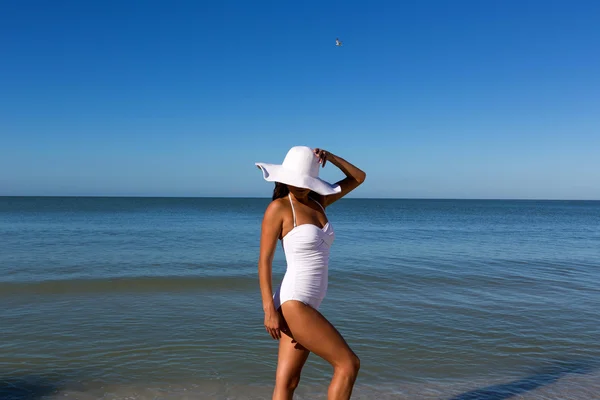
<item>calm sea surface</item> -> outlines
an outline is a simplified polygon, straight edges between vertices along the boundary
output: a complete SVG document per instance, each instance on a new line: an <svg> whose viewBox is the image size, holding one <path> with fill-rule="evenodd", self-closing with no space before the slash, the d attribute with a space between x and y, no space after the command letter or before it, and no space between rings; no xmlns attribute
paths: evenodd
<svg viewBox="0 0 600 400"><path fill-rule="evenodd" d="M261 218L269 199L77 198L4 198L0 198L0 399L270 399L276 363L277 344L265 331L256 268ZM600 399L600 202L543 201L343 200L328 208L328 217L336 232L330 260L330 287L320 311L338 328L361 359L362 367L353 398L479 400L526 399ZM332 368L312 354L306 365L297 399L324 399ZM274 263L274 286L278 285L286 269L280 245Z"/></svg>

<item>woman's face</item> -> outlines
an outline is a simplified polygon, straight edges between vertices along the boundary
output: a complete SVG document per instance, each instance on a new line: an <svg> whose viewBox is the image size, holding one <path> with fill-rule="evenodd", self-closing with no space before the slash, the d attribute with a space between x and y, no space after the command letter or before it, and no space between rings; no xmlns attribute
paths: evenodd
<svg viewBox="0 0 600 400"><path fill-rule="evenodd" d="M289 185L288 186L289 190L294 196L294 197L302 199L302 198L306 198L309 194L310 193L310 189L301 188Z"/></svg>

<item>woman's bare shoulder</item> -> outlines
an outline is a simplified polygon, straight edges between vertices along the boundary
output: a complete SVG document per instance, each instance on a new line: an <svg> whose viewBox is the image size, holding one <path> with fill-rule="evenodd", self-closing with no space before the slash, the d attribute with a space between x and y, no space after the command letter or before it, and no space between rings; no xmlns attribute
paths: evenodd
<svg viewBox="0 0 600 400"><path fill-rule="evenodd" d="M281 219L286 210L289 208L289 203L285 198L280 198L274 200L270 202L265 211L264 219L273 220Z"/></svg>

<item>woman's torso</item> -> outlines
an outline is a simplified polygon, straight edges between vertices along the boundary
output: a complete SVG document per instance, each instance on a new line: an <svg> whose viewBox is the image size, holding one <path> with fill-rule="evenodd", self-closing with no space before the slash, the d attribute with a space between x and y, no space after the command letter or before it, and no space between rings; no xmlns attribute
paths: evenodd
<svg viewBox="0 0 600 400"><path fill-rule="evenodd" d="M335 234L331 224L328 220L322 228L312 223L307 223L297 224L297 220L296 211L291 196L288 196L292 210L293 223L293 227L282 239L283 246L287 264L288 271L293 270L301 270L305 272L326 269L328 267L330 248L335 238ZM314 200L321 208L325 212L321 204Z"/></svg>

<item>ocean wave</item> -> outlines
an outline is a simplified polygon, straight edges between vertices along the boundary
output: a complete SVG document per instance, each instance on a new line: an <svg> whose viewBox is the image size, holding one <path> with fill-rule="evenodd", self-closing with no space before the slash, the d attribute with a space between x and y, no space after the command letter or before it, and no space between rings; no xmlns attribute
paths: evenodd
<svg viewBox="0 0 600 400"><path fill-rule="evenodd" d="M21 282L0 282L0 297L9 295L24 294L33 294L54 295L84 293L120 293L143 292L177 292L201 290L206 291L249 290L256 289L258 284L257 278L253 276L156 276L135 277L126 277L86 278Z"/></svg>

